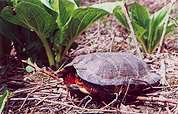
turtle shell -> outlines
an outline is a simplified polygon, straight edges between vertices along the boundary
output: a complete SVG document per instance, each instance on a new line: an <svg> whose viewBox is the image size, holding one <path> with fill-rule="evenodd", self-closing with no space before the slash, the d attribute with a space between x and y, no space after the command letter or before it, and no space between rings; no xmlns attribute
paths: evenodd
<svg viewBox="0 0 178 114"><path fill-rule="evenodd" d="M127 53L105 52L107 53L94 53L85 55L81 55L75 58L72 62L67 65L66 66L66 67L73 66L76 70L77 73L80 78L88 82L95 84L104 86L105 85L116 85L114 86L122 85L126 85L130 84L139 85L144 82L151 85L156 83L160 80L160 76L154 73L151 73L148 71L146 63L142 60L131 54Z"/></svg>

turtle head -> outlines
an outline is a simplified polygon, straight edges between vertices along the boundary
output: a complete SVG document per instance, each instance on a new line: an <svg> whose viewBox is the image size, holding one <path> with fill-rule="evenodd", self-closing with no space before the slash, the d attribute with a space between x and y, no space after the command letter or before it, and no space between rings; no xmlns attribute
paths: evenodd
<svg viewBox="0 0 178 114"><path fill-rule="evenodd" d="M76 91L80 92L79 91L85 94L90 94L90 91L89 93L86 87L86 85L80 78L77 74L75 68L72 66L68 67L66 67L60 70L58 74L57 74L59 78L63 78L64 82L64 84L66 84L70 91L71 90Z"/></svg>
<svg viewBox="0 0 178 114"><path fill-rule="evenodd" d="M86 94L90 94L90 93L85 87L78 84L71 84L69 85L68 86L69 90L76 91Z"/></svg>

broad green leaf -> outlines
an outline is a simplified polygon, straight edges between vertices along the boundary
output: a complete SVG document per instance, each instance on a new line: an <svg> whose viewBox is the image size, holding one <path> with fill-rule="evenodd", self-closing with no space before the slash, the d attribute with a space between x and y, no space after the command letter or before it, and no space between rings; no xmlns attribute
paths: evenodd
<svg viewBox="0 0 178 114"><path fill-rule="evenodd" d="M15 8L18 4L22 2L26 2L27 3L28 2L29 3L35 4L38 5L39 7L44 8L44 4L42 4L42 2L40 0L15 0L16 4L13 5ZM14 0L13 0L14 1Z"/></svg>
<svg viewBox="0 0 178 114"><path fill-rule="evenodd" d="M140 42L146 53L152 53L156 48L160 41L162 33L163 33L164 24L166 20L167 15L167 11L169 4L164 7L157 12L153 13L155 14L150 15L146 7L143 6L137 3L133 3L135 4L132 4L129 10L130 17L132 22L132 25L138 41ZM129 30L126 19L122 10L120 7L116 7L114 10L114 14L121 24ZM169 22L168 26L166 28L166 35L174 29L176 24L175 23Z"/></svg>
<svg viewBox="0 0 178 114"><path fill-rule="evenodd" d="M49 47L47 40L47 39L50 35L52 31L56 29L56 23L53 17L43 8L39 5L35 3L31 2L27 2L23 1L16 5L15 14L13 12L11 7L7 7L4 9L3 9L1 14L4 19L10 22L24 27L31 30L31 31L35 31L36 33L40 39L42 43L45 48L49 61L50 65L54 64L54 62L51 50Z"/></svg>
<svg viewBox="0 0 178 114"><path fill-rule="evenodd" d="M149 46L148 53L154 52L153 51L156 47L156 46L159 42L161 38L162 31L158 30L161 28L159 27L155 28L155 31L153 33L153 37L149 39ZM160 34L160 35L159 36L159 34Z"/></svg>
<svg viewBox="0 0 178 114"><path fill-rule="evenodd" d="M102 17L108 14L107 12L101 9L93 8L80 8L76 10L75 10L72 17L67 29L65 35L67 35L67 39L69 40L76 37L77 36L83 31L91 24Z"/></svg>
<svg viewBox="0 0 178 114"><path fill-rule="evenodd" d="M133 27L138 41L140 42L142 47L143 47L144 51L148 51L146 49L147 45L146 47L146 40L148 39L145 39L145 33L148 31L141 26L134 22L132 22Z"/></svg>
<svg viewBox="0 0 178 114"><path fill-rule="evenodd" d="M49 2L50 6L51 4L52 9L58 13L58 17L57 22L60 27L60 28L66 25L69 21L74 10L78 8L78 7L75 1L73 0L52 0L50 1Z"/></svg>
<svg viewBox="0 0 178 114"><path fill-rule="evenodd" d="M6 89L2 96L0 96L0 114L2 113L5 106L5 104L7 101L9 95L9 91L7 90Z"/></svg>
<svg viewBox="0 0 178 114"><path fill-rule="evenodd" d="M74 0L77 6L79 7L81 2L81 0Z"/></svg>
<svg viewBox="0 0 178 114"><path fill-rule="evenodd" d="M141 26L134 22L132 24L137 37L137 38L141 40L142 39L142 40L144 40L144 39L141 38L144 38L143 37L144 33L145 35L146 30L147 29L145 29Z"/></svg>
<svg viewBox="0 0 178 114"><path fill-rule="evenodd" d="M160 28L164 26L163 25L165 21L167 13L167 6L164 7L157 12L154 13L151 17L151 19L149 25L148 40L148 53L151 53L156 47L160 40L162 32L163 32L163 29Z"/></svg>
<svg viewBox="0 0 178 114"><path fill-rule="evenodd" d="M165 6L158 11L156 12L152 15L151 16L151 20L154 21L155 25L158 26L162 25L164 23L168 9L168 6L171 6L169 4Z"/></svg>
<svg viewBox="0 0 178 114"><path fill-rule="evenodd" d="M62 25L63 26L67 24L65 23L68 23L74 11L77 7L74 1L72 3L72 0L59 0L59 14L60 22Z"/></svg>
<svg viewBox="0 0 178 114"><path fill-rule="evenodd" d="M118 6L118 7L115 8L113 12L117 19L125 28L129 29L128 23L124 13L122 10L122 8Z"/></svg>
<svg viewBox="0 0 178 114"><path fill-rule="evenodd" d="M38 58L38 61L42 61L43 60L39 58L42 58L46 56L44 51L41 50L43 50L43 46L42 46L40 41L36 35L35 34L35 33L21 27L13 24L6 21L0 17L0 37L2 34L4 40L8 40L14 43L13 44L13 45L16 50L17 54L17 56L20 56L20 58L26 59L26 57L30 57L33 58L34 61L37 61Z"/></svg>
<svg viewBox="0 0 178 114"><path fill-rule="evenodd" d="M1 14L4 19L12 23L22 26L38 33L39 34L45 34L43 35L48 36L49 33L52 28L53 26L54 28L54 21L56 20L53 20L52 16L48 14L48 12L44 9L35 4L27 2L20 2L16 7L16 12L14 15L12 9L13 8L7 7L4 9L3 9Z"/></svg>
<svg viewBox="0 0 178 114"><path fill-rule="evenodd" d="M22 43L24 42L22 42L18 39L19 35L17 32L18 29L20 29L16 26L6 21L0 17L0 34L4 36L4 38L6 38L16 43L20 46L22 46Z"/></svg>
<svg viewBox="0 0 178 114"><path fill-rule="evenodd" d="M60 35L63 37L61 37L57 40L58 42L55 42L57 46L59 42L60 44L62 44L66 46L66 48L64 52L65 53L70 47L70 46L75 39L76 39L78 35L82 32L91 24L95 22L95 21L108 14L109 13L101 9L93 8L80 8L76 10L75 10L69 23L68 26L63 33L61 32L63 35Z"/></svg>
<svg viewBox="0 0 178 114"><path fill-rule="evenodd" d="M147 8L137 3L136 3L132 4L132 5L130 9L130 12L132 20L134 20L136 23L144 28L148 27L150 18L150 15Z"/></svg>
<svg viewBox="0 0 178 114"><path fill-rule="evenodd" d="M107 11L109 13L113 13L113 9L114 10L116 6L120 6L123 5L123 2L116 1L118 2L108 2L97 4L95 4L89 7L101 9Z"/></svg>
<svg viewBox="0 0 178 114"><path fill-rule="evenodd" d="M40 0L44 5L51 9L52 9L51 4L50 6L49 0ZM37 0L37 1L38 1L39 0Z"/></svg>

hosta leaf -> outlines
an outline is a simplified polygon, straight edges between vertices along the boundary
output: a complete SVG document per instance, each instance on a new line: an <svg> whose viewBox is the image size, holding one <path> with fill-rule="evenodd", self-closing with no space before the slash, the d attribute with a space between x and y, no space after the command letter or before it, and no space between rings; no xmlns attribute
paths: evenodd
<svg viewBox="0 0 178 114"><path fill-rule="evenodd" d="M68 23L74 10L78 8L78 7L75 1L73 0L52 0L47 4L50 4L52 9L58 13L58 18L57 22L60 27L62 27L67 24L67 21Z"/></svg>
<svg viewBox="0 0 178 114"><path fill-rule="evenodd" d="M144 28L147 28L149 24L150 16L150 15L147 8L137 3L135 3L131 6L130 10L131 14L130 12L132 20L134 20L136 23Z"/></svg>
<svg viewBox="0 0 178 114"><path fill-rule="evenodd" d="M54 21L52 17L50 14L49 15L47 11L36 4L35 4L28 2L20 2L16 7L16 12L14 15L12 9L13 8L7 7L4 9L3 9L1 14L4 19L10 22L24 27L36 32L36 33L46 35L44 36L48 36L48 35L54 26L55 19Z"/></svg>
<svg viewBox="0 0 178 114"><path fill-rule="evenodd" d="M147 45L147 43L146 45L147 39L145 37L145 33L148 31L141 26L134 22L132 22L133 27L138 41L140 42L142 47L143 47L144 51L148 51L146 49Z"/></svg>
<svg viewBox="0 0 178 114"><path fill-rule="evenodd" d="M14 6L15 8L19 3L24 2L26 2L38 5L39 7L44 8L44 6L40 0L12 0L15 1L16 5L15 3Z"/></svg>
<svg viewBox="0 0 178 114"><path fill-rule="evenodd" d="M45 49L46 53L48 57L48 60L50 65L55 65L54 60L51 49L50 48L47 39L50 35L56 28L56 20L53 19L56 19L46 11L41 5L43 3L39 2L25 2L26 0L21 2L20 2L16 5L15 12L15 14L11 7L7 7L4 9L3 9L1 14L3 18L10 22L24 27L31 30L31 31L35 31L36 35L37 34L41 41ZM27 0L28 1L30 0ZM40 4L37 4L38 3Z"/></svg>
<svg viewBox="0 0 178 114"><path fill-rule="evenodd" d="M143 38L144 33L145 35L146 30L147 29L145 29L141 26L134 22L132 24L137 37L137 38L141 39L139 38ZM143 39L141 40L146 40L144 39Z"/></svg>
<svg viewBox="0 0 178 114"><path fill-rule="evenodd" d="M120 8L119 6L115 8L113 12L116 17L121 24L126 28L129 29L129 28L126 17L125 16L124 11L123 13L121 6Z"/></svg>
<svg viewBox="0 0 178 114"><path fill-rule="evenodd" d="M50 0L40 0L44 5L51 9L53 9L51 6L50 2L48 1ZM38 1L39 0L37 0L37 1Z"/></svg>
<svg viewBox="0 0 178 114"><path fill-rule="evenodd" d="M160 11L155 12L152 16L151 14L151 20L154 21L155 26L159 26L163 24L165 20L168 9L168 6L171 6L169 4L167 5L159 10Z"/></svg>
<svg viewBox="0 0 178 114"><path fill-rule="evenodd" d="M137 3L133 3L135 4L132 4L129 10L130 18L131 19L133 28L137 38L143 47L145 51L145 52L152 53L156 48L159 43L163 32L164 24L166 20L167 15L167 10L170 5L170 4L167 5L161 9L157 12L150 16L149 12L148 12L147 8ZM125 17L121 7L116 7L114 10L114 14L121 24L128 29L129 29L127 23L126 17ZM174 29L176 24L171 22L170 21L168 25L166 28L166 34L170 32Z"/></svg>
<svg viewBox="0 0 178 114"><path fill-rule="evenodd" d="M35 61L41 57L45 57L45 52L43 51L43 47L40 42L37 36L32 32L19 26L17 26L13 24L6 21L0 17L0 36L1 34L6 41L7 39L13 42L13 45L16 50L17 54L20 58L26 59L26 57L32 57L34 61ZM42 60L41 58L40 62ZM40 56L39 54L40 52Z"/></svg>
<svg viewBox="0 0 178 114"><path fill-rule="evenodd" d="M6 21L0 17L0 34L4 36L6 38L17 43L19 46L22 46L23 41L22 43L19 39L18 40L19 34L17 33L18 27Z"/></svg>
<svg viewBox="0 0 178 114"><path fill-rule="evenodd" d="M155 27L155 30L153 34L153 39L152 37L150 41L149 39L149 46L148 53L152 53L154 49L155 49L159 42L161 38L162 33L163 31L161 30L164 30L159 28L161 27L157 27L156 29Z"/></svg>
<svg viewBox="0 0 178 114"><path fill-rule="evenodd" d="M163 27L166 17L167 13L167 7L169 6L166 6L164 7L157 12L152 15L151 18L149 25L148 40L148 52L151 53L156 47L160 40L162 32L163 32L163 28L160 27Z"/></svg>
<svg viewBox="0 0 178 114"><path fill-rule="evenodd" d="M116 1L118 2L108 2L97 4L95 4L89 7L101 9L107 11L109 13L113 13L113 9L114 10L116 6L120 6L124 3L122 2Z"/></svg>
<svg viewBox="0 0 178 114"><path fill-rule="evenodd" d="M67 39L75 38L77 36L92 23L99 19L109 13L107 13L107 12L101 9L93 8L80 8L76 10L75 10L72 17L67 29L65 34L67 35Z"/></svg>
<svg viewBox="0 0 178 114"><path fill-rule="evenodd" d="M55 45L59 45L59 43L64 45L67 46L66 50L70 47L71 43L76 39L76 35L77 36L83 31L91 24L102 17L108 14L109 13L101 9L95 8L78 8L78 9L74 11L71 19L69 23L67 29L66 27L65 31L60 32L61 34L59 38L58 36L58 40L55 40L58 42L54 42L57 44Z"/></svg>
<svg viewBox="0 0 178 114"><path fill-rule="evenodd" d="M0 114L1 114L5 106L5 104L7 101L9 95L9 91L7 90L2 94L4 95L0 96Z"/></svg>
<svg viewBox="0 0 178 114"><path fill-rule="evenodd" d="M77 6L79 7L81 2L81 0L74 0Z"/></svg>
<svg viewBox="0 0 178 114"><path fill-rule="evenodd" d="M72 14L77 7L74 1L72 0L59 0L59 15L60 21L63 27L68 21L69 23L70 17L71 19Z"/></svg>

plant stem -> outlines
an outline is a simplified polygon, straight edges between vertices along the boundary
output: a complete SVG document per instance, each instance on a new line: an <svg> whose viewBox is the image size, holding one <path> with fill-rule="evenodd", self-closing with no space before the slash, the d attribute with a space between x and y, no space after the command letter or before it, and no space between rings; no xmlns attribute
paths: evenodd
<svg viewBox="0 0 178 114"><path fill-rule="evenodd" d="M48 57L48 61L50 66L55 65L55 63L53 55L51 50L48 44L48 42L45 36L44 35L37 32L36 32L42 43L45 49L47 57Z"/></svg>
<svg viewBox="0 0 178 114"><path fill-rule="evenodd" d="M166 18L164 24L163 31L161 37L159 46L157 52L158 55L161 51L162 46L166 32L167 27L170 15L172 9L176 1L177 0L171 0L171 3L168 10Z"/></svg>
<svg viewBox="0 0 178 114"><path fill-rule="evenodd" d="M122 8L126 17L127 21L128 24L131 32L131 39L132 37L136 48L137 53L140 58L142 58L141 52L139 48L139 44L138 44L136 36L133 28L132 23L130 19L129 14L126 7L126 3L123 3L122 6Z"/></svg>

